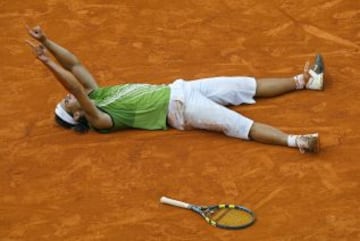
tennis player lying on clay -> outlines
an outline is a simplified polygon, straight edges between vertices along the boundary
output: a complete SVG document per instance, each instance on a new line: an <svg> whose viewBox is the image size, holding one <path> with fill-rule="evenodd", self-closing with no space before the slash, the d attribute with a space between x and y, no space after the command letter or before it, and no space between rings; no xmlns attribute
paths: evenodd
<svg viewBox="0 0 360 241"><path fill-rule="evenodd" d="M86 132L89 128L102 133L111 132L127 128L134 128L150 130L166 130L168 125L179 130L188 130L194 128L222 132L227 136L269 144L281 145L297 148L302 152L319 152L319 133L302 135L291 135L271 126L254 121L226 107L230 105L251 104L255 103L254 97L271 97L298 90L322 90L324 66L321 55L316 55L314 64L306 63L303 72L293 77L283 78L224 77L207 78L190 81L179 79L168 85L134 84L126 84L104 87L99 87L94 78L90 73L81 63L76 56L47 37L39 26L32 28L27 27L29 35L39 41L39 46L27 41L36 56L55 76L60 83L69 93L65 98L58 103L55 109L55 120L61 126L81 132ZM49 50L60 64L55 63L47 54L46 50Z"/></svg>

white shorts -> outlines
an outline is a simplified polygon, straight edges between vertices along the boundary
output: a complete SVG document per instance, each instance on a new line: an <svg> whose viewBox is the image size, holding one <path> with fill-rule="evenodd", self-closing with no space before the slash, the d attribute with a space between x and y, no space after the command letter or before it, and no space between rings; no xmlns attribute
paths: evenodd
<svg viewBox="0 0 360 241"><path fill-rule="evenodd" d="M225 107L227 105L239 105L243 103L251 104L255 103L254 97L256 93L256 82L255 78L249 77L216 77L214 78L209 78L187 81L180 79L169 85L171 89L168 117L168 124L172 127L181 130L186 130L194 128L222 132L229 136L244 139L249 139L249 132L254 121L242 115Z"/></svg>

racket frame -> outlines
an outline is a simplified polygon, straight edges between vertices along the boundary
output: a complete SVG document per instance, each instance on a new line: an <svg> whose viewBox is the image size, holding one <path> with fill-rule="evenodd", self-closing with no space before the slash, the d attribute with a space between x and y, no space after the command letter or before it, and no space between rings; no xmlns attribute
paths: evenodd
<svg viewBox="0 0 360 241"><path fill-rule="evenodd" d="M247 227L251 225L256 221L256 217L254 212L247 208L243 206L231 204L221 204L217 205L201 206L196 205L176 200L166 197L161 197L160 202L166 204L182 208L189 209L197 213L202 216L205 220L205 221L211 225L219 228L228 229L242 229ZM237 209L243 211L249 214L252 218L250 222L243 224L245 225L233 226L223 225L218 223L210 218L206 215L209 212L211 212L218 209L226 209L224 208Z"/></svg>

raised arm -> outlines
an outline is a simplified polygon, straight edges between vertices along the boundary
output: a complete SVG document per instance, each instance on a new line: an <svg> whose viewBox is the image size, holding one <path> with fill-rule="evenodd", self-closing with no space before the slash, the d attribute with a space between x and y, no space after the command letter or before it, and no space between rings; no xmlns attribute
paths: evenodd
<svg viewBox="0 0 360 241"><path fill-rule="evenodd" d="M88 122L94 127L98 129L106 129L112 127L112 121L110 117L105 113L99 110L95 105L90 99L82 86L74 75L57 64L53 61L46 55L46 51L45 47L41 44L37 46L29 41L26 42L32 47L34 53L37 57L54 75L63 87L72 94L73 94L79 103L83 111Z"/></svg>
<svg viewBox="0 0 360 241"><path fill-rule="evenodd" d="M97 84L95 79L88 70L84 67L76 56L68 50L64 48L58 44L48 38L39 26L32 28L26 26L29 35L44 45L53 55L61 65L64 68L69 71L78 79L85 89L86 92L89 92L94 89L98 88L98 84Z"/></svg>

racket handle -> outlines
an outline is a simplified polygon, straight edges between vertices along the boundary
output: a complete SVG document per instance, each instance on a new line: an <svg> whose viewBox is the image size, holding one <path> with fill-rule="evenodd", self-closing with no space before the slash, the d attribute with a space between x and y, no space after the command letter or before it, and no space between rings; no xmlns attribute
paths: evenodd
<svg viewBox="0 0 360 241"><path fill-rule="evenodd" d="M191 204L176 200L168 198L164 196L162 197L161 197L160 201L161 203L170 205L182 208L189 209L191 206Z"/></svg>

